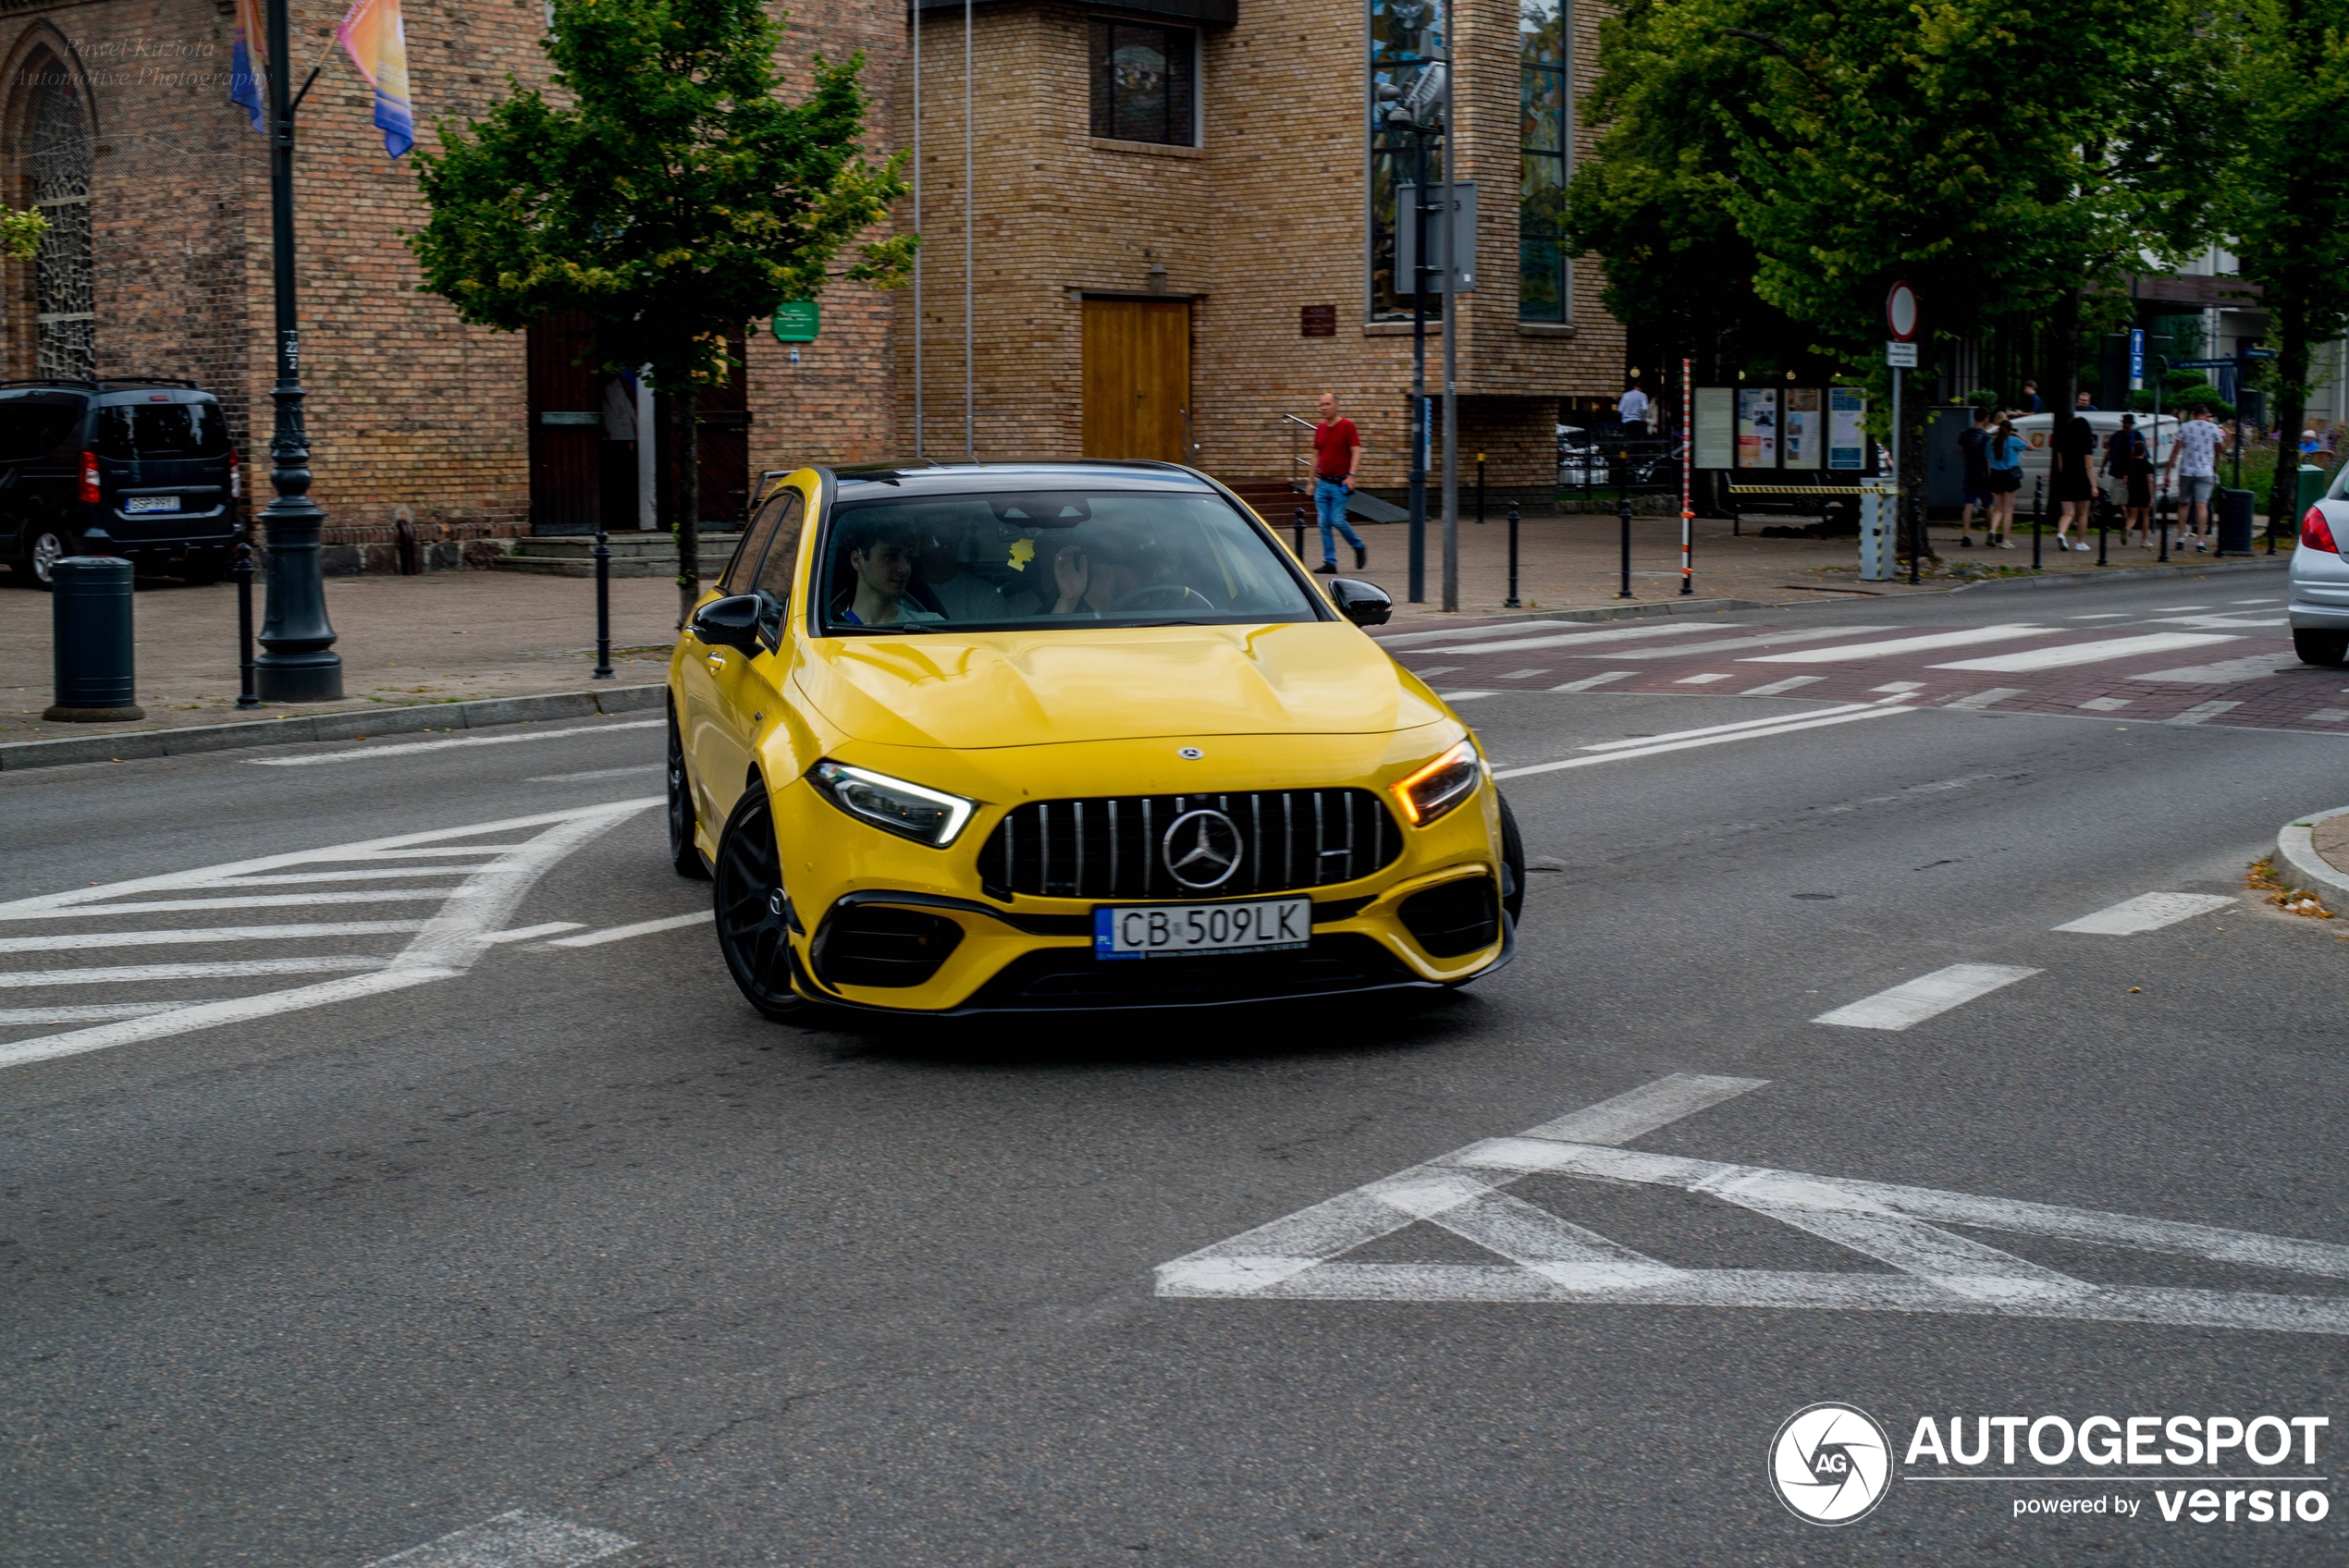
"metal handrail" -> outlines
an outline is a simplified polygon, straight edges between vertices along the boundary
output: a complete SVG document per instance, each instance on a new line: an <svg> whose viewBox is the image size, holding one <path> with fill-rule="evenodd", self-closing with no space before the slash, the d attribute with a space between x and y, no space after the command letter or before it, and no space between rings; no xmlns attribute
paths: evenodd
<svg viewBox="0 0 2349 1568"><path fill-rule="evenodd" d="M1310 486L1299 484L1296 474L1296 468L1308 461L1298 454L1297 430L1290 427L1288 431L1291 449L1291 470L1287 484L1292 490L1301 494L1310 490ZM1284 413L1279 418L1292 427L1300 426L1310 431L1319 428L1314 423L1292 414Z"/></svg>

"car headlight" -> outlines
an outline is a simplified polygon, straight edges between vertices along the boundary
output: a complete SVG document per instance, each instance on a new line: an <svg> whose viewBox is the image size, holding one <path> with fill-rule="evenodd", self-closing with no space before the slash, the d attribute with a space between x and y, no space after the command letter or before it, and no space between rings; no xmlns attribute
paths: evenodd
<svg viewBox="0 0 2349 1568"><path fill-rule="evenodd" d="M842 811L866 822L935 848L950 846L974 815L975 802L860 767L826 761L820 762L806 775L811 783Z"/></svg>
<svg viewBox="0 0 2349 1568"><path fill-rule="evenodd" d="M1482 763L1472 742L1466 740L1392 787L1392 791L1408 824L1426 827L1471 797L1482 775Z"/></svg>

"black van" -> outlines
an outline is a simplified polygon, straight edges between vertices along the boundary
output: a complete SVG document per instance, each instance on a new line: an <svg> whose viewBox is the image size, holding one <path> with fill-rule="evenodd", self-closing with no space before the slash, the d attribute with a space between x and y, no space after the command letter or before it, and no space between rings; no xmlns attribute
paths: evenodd
<svg viewBox="0 0 2349 1568"><path fill-rule="evenodd" d="M106 555L131 559L141 571L168 572L198 584L216 581L229 566L238 525L239 464L217 398L187 381L129 379L97 381L42 380L0 383L0 553L20 582L46 587L54 561L68 555Z"/></svg>

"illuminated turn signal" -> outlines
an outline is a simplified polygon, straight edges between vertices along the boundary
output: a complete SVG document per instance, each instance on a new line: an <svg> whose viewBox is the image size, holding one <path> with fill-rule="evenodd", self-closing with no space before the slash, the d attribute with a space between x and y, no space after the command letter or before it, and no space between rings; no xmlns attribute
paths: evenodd
<svg viewBox="0 0 2349 1568"><path fill-rule="evenodd" d="M1472 742L1465 740L1391 788L1406 820L1413 826L1426 826L1449 812L1472 795L1482 773L1482 762Z"/></svg>

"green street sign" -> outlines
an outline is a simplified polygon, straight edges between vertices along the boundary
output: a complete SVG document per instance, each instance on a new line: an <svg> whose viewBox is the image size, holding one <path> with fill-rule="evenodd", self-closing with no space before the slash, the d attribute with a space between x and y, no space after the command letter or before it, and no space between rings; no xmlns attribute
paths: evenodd
<svg viewBox="0 0 2349 1568"><path fill-rule="evenodd" d="M776 308L770 326L774 337L780 343L810 343L818 338L819 328L819 306L816 300L784 301Z"/></svg>

